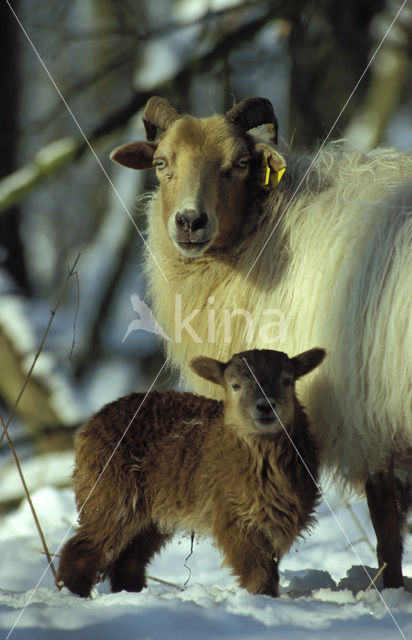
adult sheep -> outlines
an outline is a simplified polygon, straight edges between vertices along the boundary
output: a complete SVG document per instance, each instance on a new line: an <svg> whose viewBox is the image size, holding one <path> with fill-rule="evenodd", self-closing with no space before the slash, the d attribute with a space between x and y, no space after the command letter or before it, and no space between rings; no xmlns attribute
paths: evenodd
<svg viewBox="0 0 412 640"><path fill-rule="evenodd" d="M113 151L112 160L134 169L156 168L160 186L148 206L148 248L146 264L152 307L157 320L171 338L166 345L171 363L182 369L188 360L202 353L226 361L230 353L252 347L280 349L292 353L321 343L330 354L324 366L302 389L302 398L322 445L322 461L358 489L365 490L377 540L378 563L388 562L383 577L384 587L402 586L402 535L409 495L409 473L412 454L412 337L411 314L412 238L412 157L393 150L379 149L367 154L352 154L336 144L311 157L288 153L284 156L249 132L258 125L271 125L273 139L277 140L277 122L270 102L262 98L247 99L223 114L200 119L180 114L168 101L154 96L146 105L143 116L149 142L131 142ZM285 163L287 172L277 186L262 186L262 171L268 166L274 181ZM210 395L214 390L183 369L184 376L195 390ZM157 128L163 131L158 143L154 142Z"/></svg>

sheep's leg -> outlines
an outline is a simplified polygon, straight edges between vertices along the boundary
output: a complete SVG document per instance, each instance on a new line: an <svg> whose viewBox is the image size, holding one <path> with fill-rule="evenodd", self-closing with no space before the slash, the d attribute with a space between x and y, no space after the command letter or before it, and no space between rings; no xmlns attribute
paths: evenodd
<svg viewBox="0 0 412 640"><path fill-rule="evenodd" d="M124 590L135 592L141 591L146 585L145 568L150 561L154 554L160 550L171 536L172 534L162 533L155 524L151 524L137 534L126 548L122 552L116 561L112 564L107 573L110 579L112 591L117 592Z"/></svg>
<svg viewBox="0 0 412 640"><path fill-rule="evenodd" d="M402 565L402 552L403 548L402 531L405 520L405 508L399 503L398 498L400 484L395 477L392 471L376 474L368 478L365 486L368 505L377 540L377 555L379 567L386 561L387 565L383 573L383 588L397 588L403 586Z"/></svg>
<svg viewBox="0 0 412 640"><path fill-rule="evenodd" d="M239 531L236 526L230 525L224 532L216 533L214 537L217 544L225 556L224 564L230 566L233 572L238 578L239 584L251 593L269 595L276 598L279 594L278 587L279 583L278 560L274 556L269 544L260 533L250 534Z"/></svg>

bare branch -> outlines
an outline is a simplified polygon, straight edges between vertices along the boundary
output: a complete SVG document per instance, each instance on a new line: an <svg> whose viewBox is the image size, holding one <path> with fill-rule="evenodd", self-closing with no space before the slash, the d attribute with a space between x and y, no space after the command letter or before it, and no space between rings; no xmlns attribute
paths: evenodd
<svg viewBox="0 0 412 640"><path fill-rule="evenodd" d="M123 67L131 64L130 53L128 53L116 56L111 59L104 65L96 71L82 77L72 85L64 89L64 93L66 100L70 100L79 94L89 89L112 73L117 72ZM57 95L56 98L56 104L46 113L32 120L19 130L19 136L25 136L33 130L37 132L50 125L50 123L64 111L65 107Z"/></svg>
<svg viewBox="0 0 412 640"><path fill-rule="evenodd" d="M40 184L74 159L76 152L80 146L80 141L68 137L54 141L35 154L33 161L7 176L0 181L0 213L8 209L22 200Z"/></svg>
<svg viewBox="0 0 412 640"><path fill-rule="evenodd" d="M237 15L241 11L252 8L262 7L267 7L267 0L245 0L245 2L232 6L221 9L213 10L208 10L202 15L192 20L186 22L174 20L169 20L152 29L143 30L138 22L133 26L129 24L89 29L84 29L76 30L72 28L61 29L62 39L66 41L79 41L112 37L129 37L141 41L161 37L165 35L206 23L219 19ZM36 23L37 28L49 29L55 32L56 28L55 24ZM282 2L277 2L278 5L282 5Z"/></svg>

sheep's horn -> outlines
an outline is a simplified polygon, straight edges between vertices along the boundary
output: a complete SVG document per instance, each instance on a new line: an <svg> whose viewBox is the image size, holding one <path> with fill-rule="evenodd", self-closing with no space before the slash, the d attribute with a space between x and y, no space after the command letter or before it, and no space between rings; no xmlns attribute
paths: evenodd
<svg viewBox="0 0 412 640"><path fill-rule="evenodd" d="M176 120L182 116L175 107L165 99L157 96L153 96L148 101L142 114L142 119L145 127L147 139L150 140L154 140L156 136L156 132L157 128L165 130Z"/></svg>
<svg viewBox="0 0 412 640"><path fill-rule="evenodd" d="M230 109L226 114L226 118L238 127L243 131L247 131L255 127L265 124L271 124L274 128L274 140L277 144L278 121L273 109L271 102L265 98L256 97L245 99Z"/></svg>

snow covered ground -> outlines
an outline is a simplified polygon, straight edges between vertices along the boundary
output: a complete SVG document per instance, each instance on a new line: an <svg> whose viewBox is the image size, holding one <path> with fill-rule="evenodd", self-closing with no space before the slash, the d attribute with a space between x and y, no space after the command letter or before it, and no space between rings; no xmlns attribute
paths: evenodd
<svg viewBox="0 0 412 640"><path fill-rule="evenodd" d="M83 600L66 590L58 593L42 552L27 503L6 517L0 525L0 638L17 640L111 640L115 639L154 640L282 639L331 640L354 637L358 640L412 638L412 594L403 590L385 590L380 596L376 590L364 591L369 581L360 564L375 566L374 555L349 512L333 489L329 489L326 496L336 515L335 519L324 501L319 508L319 524L310 537L297 543L281 564L282 596L276 600L263 596L255 596L238 587L228 570L219 568L220 556L209 540L195 540L192 557L185 561L190 552L190 537L180 535L156 558L150 569L150 575L177 584L182 590L150 579L148 588L139 594L126 593L110 594L107 583L98 586L92 599ZM37 483L34 502L51 550L56 551L65 536L71 536L70 527L76 516L73 495L69 489L58 489ZM374 539L364 502L356 502L351 505L374 545ZM60 483L64 464L69 474L73 459L61 456L58 461ZM406 549L405 573L412 576L412 555ZM0 484L6 490L8 484L18 482L14 476L0 476ZM50 460L37 458L38 466L53 467ZM355 547L350 547L342 529Z"/></svg>

